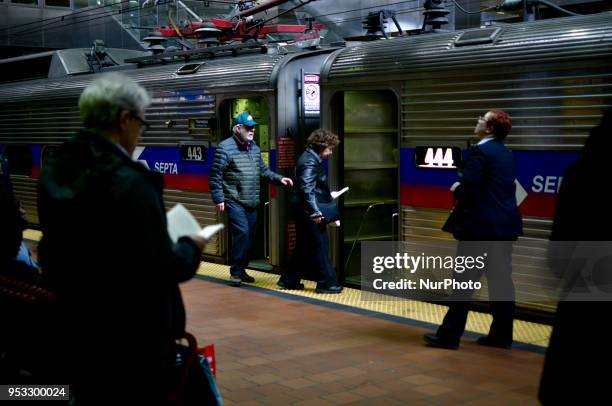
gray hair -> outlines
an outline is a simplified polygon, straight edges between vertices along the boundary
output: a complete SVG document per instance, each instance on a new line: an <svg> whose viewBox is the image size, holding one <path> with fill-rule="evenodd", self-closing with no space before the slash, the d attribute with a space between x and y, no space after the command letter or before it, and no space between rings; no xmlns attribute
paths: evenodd
<svg viewBox="0 0 612 406"><path fill-rule="evenodd" d="M145 110L151 102L151 98L145 89L137 83L124 75L117 73L109 73L103 75L91 83L82 93L79 100L80 115L86 128L101 129L106 129L110 128L124 110L136 112L137 113Z"/></svg>

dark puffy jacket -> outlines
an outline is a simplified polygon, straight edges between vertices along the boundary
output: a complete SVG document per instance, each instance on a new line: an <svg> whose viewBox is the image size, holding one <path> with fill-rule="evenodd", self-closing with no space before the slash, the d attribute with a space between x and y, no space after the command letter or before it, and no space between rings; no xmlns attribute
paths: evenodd
<svg viewBox="0 0 612 406"><path fill-rule="evenodd" d="M223 141L218 145L209 177L210 189L214 203L218 204L227 200L239 203L246 207L252 208L259 205L260 183L260 176L280 184L282 176L270 171L263 161L259 147L252 140L247 144L241 143L235 135Z"/></svg>
<svg viewBox="0 0 612 406"><path fill-rule="evenodd" d="M294 203L300 202L305 212L308 216L312 216L317 213L321 212L320 207L320 203L329 203L333 201L329 188L322 159L311 149L307 149L299 158L296 170L297 178L297 186L294 191L299 194L298 199L294 199Z"/></svg>

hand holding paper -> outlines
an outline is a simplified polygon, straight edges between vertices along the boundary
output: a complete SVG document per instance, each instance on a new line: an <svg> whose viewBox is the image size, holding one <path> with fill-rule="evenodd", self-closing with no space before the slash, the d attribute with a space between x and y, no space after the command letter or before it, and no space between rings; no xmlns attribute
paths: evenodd
<svg viewBox="0 0 612 406"><path fill-rule="evenodd" d="M179 238L184 236L199 235L207 240L224 227L222 223L207 226L202 229L195 218L191 214L182 204L178 204L167 212L167 218L168 232L173 242L177 242Z"/></svg>
<svg viewBox="0 0 612 406"><path fill-rule="evenodd" d="M335 199L343 194L349 190L349 188L348 186L338 191L335 191L331 192L331 195L333 199Z"/></svg>

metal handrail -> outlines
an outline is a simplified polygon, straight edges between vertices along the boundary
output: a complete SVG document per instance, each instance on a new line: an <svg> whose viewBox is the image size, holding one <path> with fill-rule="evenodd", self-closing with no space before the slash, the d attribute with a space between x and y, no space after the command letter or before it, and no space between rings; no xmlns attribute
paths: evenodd
<svg viewBox="0 0 612 406"><path fill-rule="evenodd" d="M374 207L380 205L385 205L385 203L383 202L376 202L369 205L364 214L362 217L358 230L355 240L354 240L350 250L346 261L344 267L345 271L348 267L348 265L352 256L355 246L358 241L360 241L360 234L366 217L370 210Z"/></svg>

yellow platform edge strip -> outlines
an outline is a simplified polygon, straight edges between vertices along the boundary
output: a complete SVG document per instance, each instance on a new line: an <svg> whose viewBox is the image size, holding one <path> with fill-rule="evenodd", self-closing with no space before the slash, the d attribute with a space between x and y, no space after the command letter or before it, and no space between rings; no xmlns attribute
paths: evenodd
<svg viewBox="0 0 612 406"><path fill-rule="evenodd" d="M315 292L315 282L303 281L305 289L301 291L291 290L281 290L285 294L314 299L324 302L338 304L360 309L437 325L441 323L447 309L445 306L419 301L399 299L374 301L370 300L362 300L360 289L346 288L339 294L319 294ZM520 320L514 320L514 341L547 348L552 328L551 326ZM471 311L468 316L466 331L483 334L488 332L492 319L491 314ZM202 262L196 274L229 282L229 267L225 265ZM249 285L268 290L280 290L276 284L279 275L253 270L248 270L249 275L253 276L256 281Z"/></svg>
<svg viewBox="0 0 612 406"><path fill-rule="evenodd" d="M301 291L281 290L286 294L314 299L324 302L338 304L360 309L437 325L441 323L446 311L446 306L417 301L400 299L375 301L371 300L362 300L360 290L346 287L341 294L319 294L315 292L315 283L310 281L303 281L305 285L305 290ZM514 320L514 341L534 345L540 347L547 347L552 329L551 326L520 320ZM471 311L468 316L466 331L482 334L487 334L492 319L490 314ZM229 267L225 265L202 262L197 272L200 275L229 282ZM279 290L277 285L278 275L253 270L249 270L249 274L255 278L256 282L250 285L269 290ZM28 229L24 231L23 238L33 241L39 241L42 233L37 230Z"/></svg>

